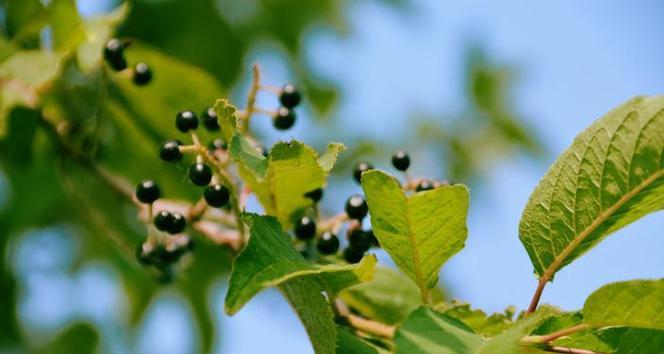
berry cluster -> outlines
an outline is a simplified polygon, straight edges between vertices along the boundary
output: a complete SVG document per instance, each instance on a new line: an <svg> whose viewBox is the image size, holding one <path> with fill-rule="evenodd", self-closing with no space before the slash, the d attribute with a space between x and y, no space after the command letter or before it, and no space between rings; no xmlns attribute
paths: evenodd
<svg viewBox="0 0 664 354"><path fill-rule="evenodd" d="M128 68L128 64L124 54L125 49L130 45L130 42L121 40L116 38L111 38L106 44L104 48L104 59L112 70L117 71L122 71ZM140 62L136 64L131 72L133 82L138 86L143 86L149 83L152 79L152 71L146 63Z"/></svg>
<svg viewBox="0 0 664 354"><path fill-rule="evenodd" d="M291 128L294 124L296 120L296 116L294 109L301 101L301 94L293 84L287 84L281 88L278 92L279 101L281 105L272 115L273 119L273 126L279 130L286 130Z"/></svg>

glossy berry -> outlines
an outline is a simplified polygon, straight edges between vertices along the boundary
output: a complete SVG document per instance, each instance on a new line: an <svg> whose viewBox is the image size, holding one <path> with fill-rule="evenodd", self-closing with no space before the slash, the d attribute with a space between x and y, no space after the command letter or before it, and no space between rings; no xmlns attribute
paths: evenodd
<svg viewBox="0 0 664 354"><path fill-rule="evenodd" d="M368 211L368 207L366 202L362 195L352 195L347 201L345 205L345 210L348 216L353 219L361 220L367 215Z"/></svg>
<svg viewBox="0 0 664 354"><path fill-rule="evenodd" d="M141 62L135 65L132 79L135 85L142 86L148 84L152 79L152 72L147 64Z"/></svg>
<svg viewBox="0 0 664 354"><path fill-rule="evenodd" d="M273 118L273 125L276 129L281 130L286 130L290 128L294 125L296 118L295 112L291 109L284 107L280 107L277 111Z"/></svg>
<svg viewBox="0 0 664 354"><path fill-rule="evenodd" d="M227 150L228 147L224 140L220 138L218 138L213 140L208 144L208 148L211 150Z"/></svg>
<svg viewBox="0 0 664 354"><path fill-rule="evenodd" d="M220 128L218 124L217 115L215 110L211 107L209 107L209 108L203 111L201 115L201 121L203 126L209 131L218 131Z"/></svg>
<svg viewBox="0 0 664 354"><path fill-rule="evenodd" d="M360 262L360 261L364 255L365 250L359 250L352 247L347 247L343 252L343 256L345 260L349 263L356 263Z"/></svg>
<svg viewBox="0 0 664 354"><path fill-rule="evenodd" d="M431 190L435 188L434 184L431 181L427 180L423 180L418 184L416 188L416 192Z"/></svg>
<svg viewBox="0 0 664 354"><path fill-rule="evenodd" d="M108 61L109 66L115 71L120 71L125 70L128 66L128 64L126 58L122 57L121 57L115 61Z"/></svg>
<svg viewBox="0 0 664 354"><path fill-rule="evenodd" d="M334 234L328 231L323 233L316 243L316 247L319 253L323 255L329 255L334 254L338 251L340 244L338 237Z"/></svg>
<svg viewBox="0 0 664 354"><path fill-rule="evenodd" d="M373 165L367 162L359 162L355 167L353 171L353 176L355 180L357 183L361 183L361 174L365 172L374 169Z"/></svg>
<svg viewBox="0 0 664 354"><path fill-rule="evenodd" d="M312 200L315 203L319 202L322 199L323 195L323 190L322 188L318 188L318 189L313 190L304 194L305 197Z"/></svg>
<svg viewBox="0 0 664 354"><path fill-rule="evenodd" d="M225 205L229 200L230 196L230 192L228 188L221 184L218 183L207 187L204 191L204 198L207 204L213 207L221 207Z"/></svg>
<svg viewBox="0 0 664 354"><path fill-rule="evenodd" d="M195 185L200 186L204 186L208 185L211 180L212 176L212 172L210 167L203 163L196 163L191 165L188 171L188 175L190 179Z"/></svg>
<svg viewBox="0 0 664 354"><path fill-rule="evenodd" d="M316 225L315 220L309 217L304 216L296 223L294 231L297 238L301 240L307 240L313 238L316 233Z"/></svg>
<svg viewBox="0 0 664 354"><path fill-rule="evenodd" d="M301 101L301 94L294 85L288 84L283 87L279 96L279 100L282 105L287 108L293 108L297 106Z"/></svg>
<svg viewBox="0 0 664 354"><path fill-rule="evenodd" d="M106 61L113 70L118 71L123 70L127 68L127 62L124 56L124 46L123 42L116 38L114 38L109 40L106 44L104 48L104 57Z"/></svg>
<svg viewBox="0 0 664 354"><path fill-rule="evenodd" d="M150 204L157 200L160 196L160 192L159 188L156 183L152 180L144 180L137 185L135 189L135 196L141 203Z"/></svg>
<svg viewBox="0 0 664 354"><path fill-rule="evenodd" d="M367 251L371 246L371 239L370 235L366 232L358 228L359 229L354 229L349 231L348 236L349 246L358 250Z"/></svg>
<svg viewBox="0 0 664 354"><path fill-rule="evenodd" d="M402 171L406 171L410 165L410 158L408 154L404 151L403 150L399 150L394 153L391 160L393 165L397 170Z"/></svg>
<svg viewBox="0 0 664 354"><path fill-rule="evenodd" d="M180 142L176 140L169 140L162 145L160 149L160 157L163 161L170 162L175 162L181 160L183 156L179 149Z"/></svg>
<svg viewBox="0 0 664 354"><path fill-rule="evenodd" d="M162 210L155 215L153 221L156 228L161 231L168 231L172 226L174 217L172 216L174 215L169 212L170 211Z"/></svg>
<svg viewBox="0 0 664 354"><path fill-rule="evenodd" d="M183 133L186 133L191 130L195 130L198 126L198 118L194 112L190 110L186 110L177 113L175 123L177 129Z"/></svg>
<svg viewBox="0 0 664 354"><path fill-rule="evenodd" d="M371 230L367 230L366 233L368 236L371 246L372 247L380 247L380 244L378 240L373 231L373 230L369 229Z"/></svg>
<svg viewBox="0 0 664 354"><path fill-rule="evenodd" d="M171 234L176 234L180 233L185 230L186 225L186 221L183 215L179 213L172 213L171 223L168 227L166 231Z"/></svg>

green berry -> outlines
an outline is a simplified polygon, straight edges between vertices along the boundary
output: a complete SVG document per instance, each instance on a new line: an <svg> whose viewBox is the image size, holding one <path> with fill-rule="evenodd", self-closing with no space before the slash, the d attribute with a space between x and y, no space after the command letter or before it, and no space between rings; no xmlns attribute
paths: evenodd
<svg viewBox="0 0 664 354"><path fill-rule="evenodd" d="M187 110L177 113L175 123L177 129L183 133L186 133L191 130L195 130L198 126L198 118L194 112L190 110Z"/></svg>
<svg viewBox="0 0 664 354"><path fill-rule="evenodd" d="M230 193L229 189L225 186L218 183L207 187L204 191L204 199L206 200L207 204L213 207L221 207L228 203L230 197Z"/></svg>
<svg viewBox="0 0 664 354"><path fill-rule="evenodd" d="M152 72L147 64L141 62L135 65L132 79L134 83L139 86L143 86L149 83L152 79Z"/></svg>
<svg viewBox="0 0 664 354"><path fill-rule="evenodd" d="M181 160L183 156L179 149L180 142L176 140L169 140L162 145L160 149L160 157L163 161L170 162L175 162Z"/></svg>
<svg viewBox="0 0 664 354"><path fill-rule="evenodd" d="M328 231L323 233L316 243L316 247L319 253L325 255L329 255L334 254L338 251L340 244L338 237L334 234Z"/></svg>
<svg viewBox="0 0 664 354"><path fill-rule="evenodd" d="M410 158L408 154L404 151L403 150L399 150L394 153L392 157L392 163L395 168L400 171L406 171L410 165Z"/></svg>
<svg viewBox="0 0 664 354"><path fill-rule="evenodd" d="M211 180L212 176L212 172L210 167L203 163L196 163L191 165L188 171L188 175L190 179L195 185L200 186L205 186L209 184Z"/></svg>
<svg viewBox="0 0 664 354"><path fill-rule="evenodd" d="M296 118L295 112L291 109L284 107L280 107L273 118L273 124L276 129L281 130L286 130L290 128L294 125Z"/></svg>
<svg viewBox="0 0 664 354"><path fill-rule="evenodd" d="M346 213L350 218L358 220L362 220L366 216L368 212L368 207L366 202L363 196L359 195L352 195L347 201L345 205L345 209Z"/></svg>
<svg viewBox="0 0 664 354"><path fill-rule="evenodd" d="M434 184L431 181L427 180L422 180L416 187L416 192L431 190L435 188Z"/></svg>
<svg viewBox="0 0 664 354"><path fill-rule="evenodd" d="M215 110L211 107L209 107L209 108L203 111L201 115L201 121L203 126L209 131L216 131L220 130L220 126L218 124L217 115Z"/></svg>
<svg viewBox="0 0 664 354"><path fill-rule="evenodd" d="M314 237L316 233L316 221L309 217L304 216L296 223L294 231L297 238L301 240L308 240Z"/></svg>
<svg viewBox="0 0 664 354"><path fill-rule="evenodd" d="M185 230L186 224L186 220L182 214L178 213L172 213L172 216L171 223L166 231L171 234L176 234L180 233Z"/></svg>
<svg viewBox="0 0 664 354"><path fill-rule="evenodd" d="M137 185L135 189L135 196L141 203L150 204L157 200L160 196L160 191L158 185L152 180L144 180Z"/></svg>
<svg viewBox="0 0 664 354"><path fill-rule="evenodd" d="M174 216L169 211L163 210L155 214L153 222L155 226L158 230L166 232L167 231L172 227Z"/></svg>
<svg viewBox="0 0 664 354"><path fill-rule="evenodd" d="M301 94L293 84L288 84L283 87L279 96L279 100L282 105L287 108L293 108L297 106L301 101Z"/></svg>
<svg viewBox="0 0 664 354"><path fill-rule="evenodd" d="M315 203L317 203L322 199L323 195L323 190L322 188L318 188L316 189L311 191L304 194L305 197L312 200Z"/></svg>
<svg viewBox="0 0 664 354"><path fill-rule="evenodd" d="M374 167L371 163L365 162L359 162L355 167L353 171L353 176L355 180L357 183L361 183L361 177L364 172L374 169Z"/></svg>

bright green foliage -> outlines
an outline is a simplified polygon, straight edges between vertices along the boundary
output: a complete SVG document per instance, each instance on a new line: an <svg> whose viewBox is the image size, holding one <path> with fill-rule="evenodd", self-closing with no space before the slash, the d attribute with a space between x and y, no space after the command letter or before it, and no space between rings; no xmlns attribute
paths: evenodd
<svg viewBox="0 0 664 354"><path fill-rule="evenodd" d="M664 331L635 328L614 327L603 331L599 334L602 338L611 348L605 352L619 354L664 354Z"/></svg>
<svg viewBox="0 0 664 354"><path fill-rule="evenodd" d="M326 152L320 156L318 160L319 164L325 172L329 173L333 168L335 164L339 154L345 150L346 148L344 144L336 142L332 142L328 144Z"/></svg>
<svg viewBox="0 0 664 354"><path fill-rule="evenodd" d="M213 107L217 115L218 123L220 127L220 133L222 137L226 142L230 142L237 130L237 124L238 120L237 113L237 108L231 104L227 99L218 99L215 103Z"/></svg>
<svg viewBox="0 0 664 354"><path fill-rule="evenodd" d="M664 280L637 280L635 281L620 282L607 285L594 292L586 301L583 308L584 322L594 327L620 326L664 330Z"/></svg>
<svg viewBox="0 0 664 354"><path fill-rule="evenodd" d="M404 275L390 268L377 266L374 281L361 283L348 288L340 293L340 298L351 307L366 317L388 324L399 324L413 311L421 305L421 296L416 285ZM445 300L444 292L438 288L434 288L431 292L431 299L433 303L439 303Z"/></svg>
<svg viewBox="0 0 664 354"><path fill-rule="evenodd" d="M123 4L107 15L90 19L83 22L84 30L85 34L83 42L79 45L76 52L76 56L80 70L84 73L90 74L96 69L98 69L102 61L103 49L106 43L111 37L113 32L117 25L123 21L127 14L128 10L128 4Z"/></svg>
<svg viewBox="0 0 664 354"><path fill-rule="evenodd" d="M484 311L477 309L472 309L469 304L459 304L443 311L442 313L448 316L458 319L471 328L477 333L487 337L495 336L501 333L506 329L512 326L514 322L512 320L514 309L509 309L504 312L506 313L496 313L489 316Z"/></svg>
<svg viewBox="0 0 664 354"><path fill-rule="evenodd" d="M410 197L406 195L395 178L379 170L374 170L363 173L362 184L369 208L373 230L381 245L389 254L402 271L417 284L422 294L423 299L427 299L429 290L437 283L438 273L443 263L463 248L467 235L466 220L469 202L469 191L464 185L443 186L429 191L416 193Z"/></svg>
<svg viewBox="0 0 664 354"><path fill-rule="evenodd" d="M233 314L262 289L286 283L293 279L309 276L320 282L320 288L336 292L344 288L373 278L373 272L376 261L375 257L371 255L366 257L358 264L341 266L334 264L323 266L312 265L294 249L288 235L284 233L276 219L268 216L259 216L255 214L245 214L243 219L250 226L251 236L247 245L234 261L225 302L225 309L228 314Z"/></svg>
<svg viewBox="0 0 664 354"><path fill-rule="evenodd" d="M48 15L49 23L53 31L53 46L56 51L69 51L79 46L79 44L85 40L86 35L84 28L83 22L78 13L74 0L52 0L48 6Z"/></svg>
<svg viewBox="0 0 664 354"><path fill-rule="evenodd" d="M386 350L373 345L364 340L357 337L347 330L342 327L337 327L338 343L336 351L336 354L387 354L390 353Z"/></svg>
<svg viewBox="0 0 664 354"><path fill-rule="evenodd" d="M562 337L552 343L558 346L577 348L582 348L586 350L592 350L600 352L611 352L613 347L604 341L602 335L602 330L595 331L591 330L572 333L571 335ZM584 322L581 312L567 312L554 315L544 320L531 334L534 335L544 335L548 334L578 325Z"/></svg>
<svg viewBox="0 0 664 354"><path fill-rule="evenodd" d="M557 271L577 258L611 233L647 214L662 209L664 203L664 96L652 97L638 97L625 103L598 120L577 137L571 147L560 156L532 194L523 214L520 225L520 238L526 249L538 275L550 280Z"/></svg>
<svg viewBox="0 0 664 354"><path fill-rule="evenodd" d="M230 152L233 159L240 164L242 175L255 193L268 214L276 216L285 228L290 228L294 220L303 213L304 209L312 205L311 199L305 197L306 193L325 186L328 172L333 164L334 157L344 146L340 144L333 144L320 162L316 152L310 147L298 141L280 142L273 146L268 158L263 157L251 143L245 138L237 134L231 142Z"/></svg>

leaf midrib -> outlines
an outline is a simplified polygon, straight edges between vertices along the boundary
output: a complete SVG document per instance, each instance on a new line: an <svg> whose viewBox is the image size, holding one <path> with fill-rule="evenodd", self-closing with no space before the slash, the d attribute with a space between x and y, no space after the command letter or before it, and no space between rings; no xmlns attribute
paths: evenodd
<svg viewBox="0 0 664 354"><path fill-rule="evenodd" d="M544 281L549 281L564 261L580 244L587 237L598 227L616 212L621 207L629 201L644 189L660 178L664 176L664 169L661 168L657 170L641 183L624 195L614 204L599 215L592 224L587 227L572 240L568 245L554 260L546 269L541 278Z"/></svg>
<svg viewBox="0 0 664 354"><path fill-rule="evenodd" d="M423 303L427 304L429 299L427 286L424 281L421 267L420 262L420 257L413 229L413 224L410 217L410 201L406 195L404 196L406 203L406 211L405 216L408 226L408 237L412 252L414 267L415 276L417 280L417 284L420 290L421 295Z"/></svg>

